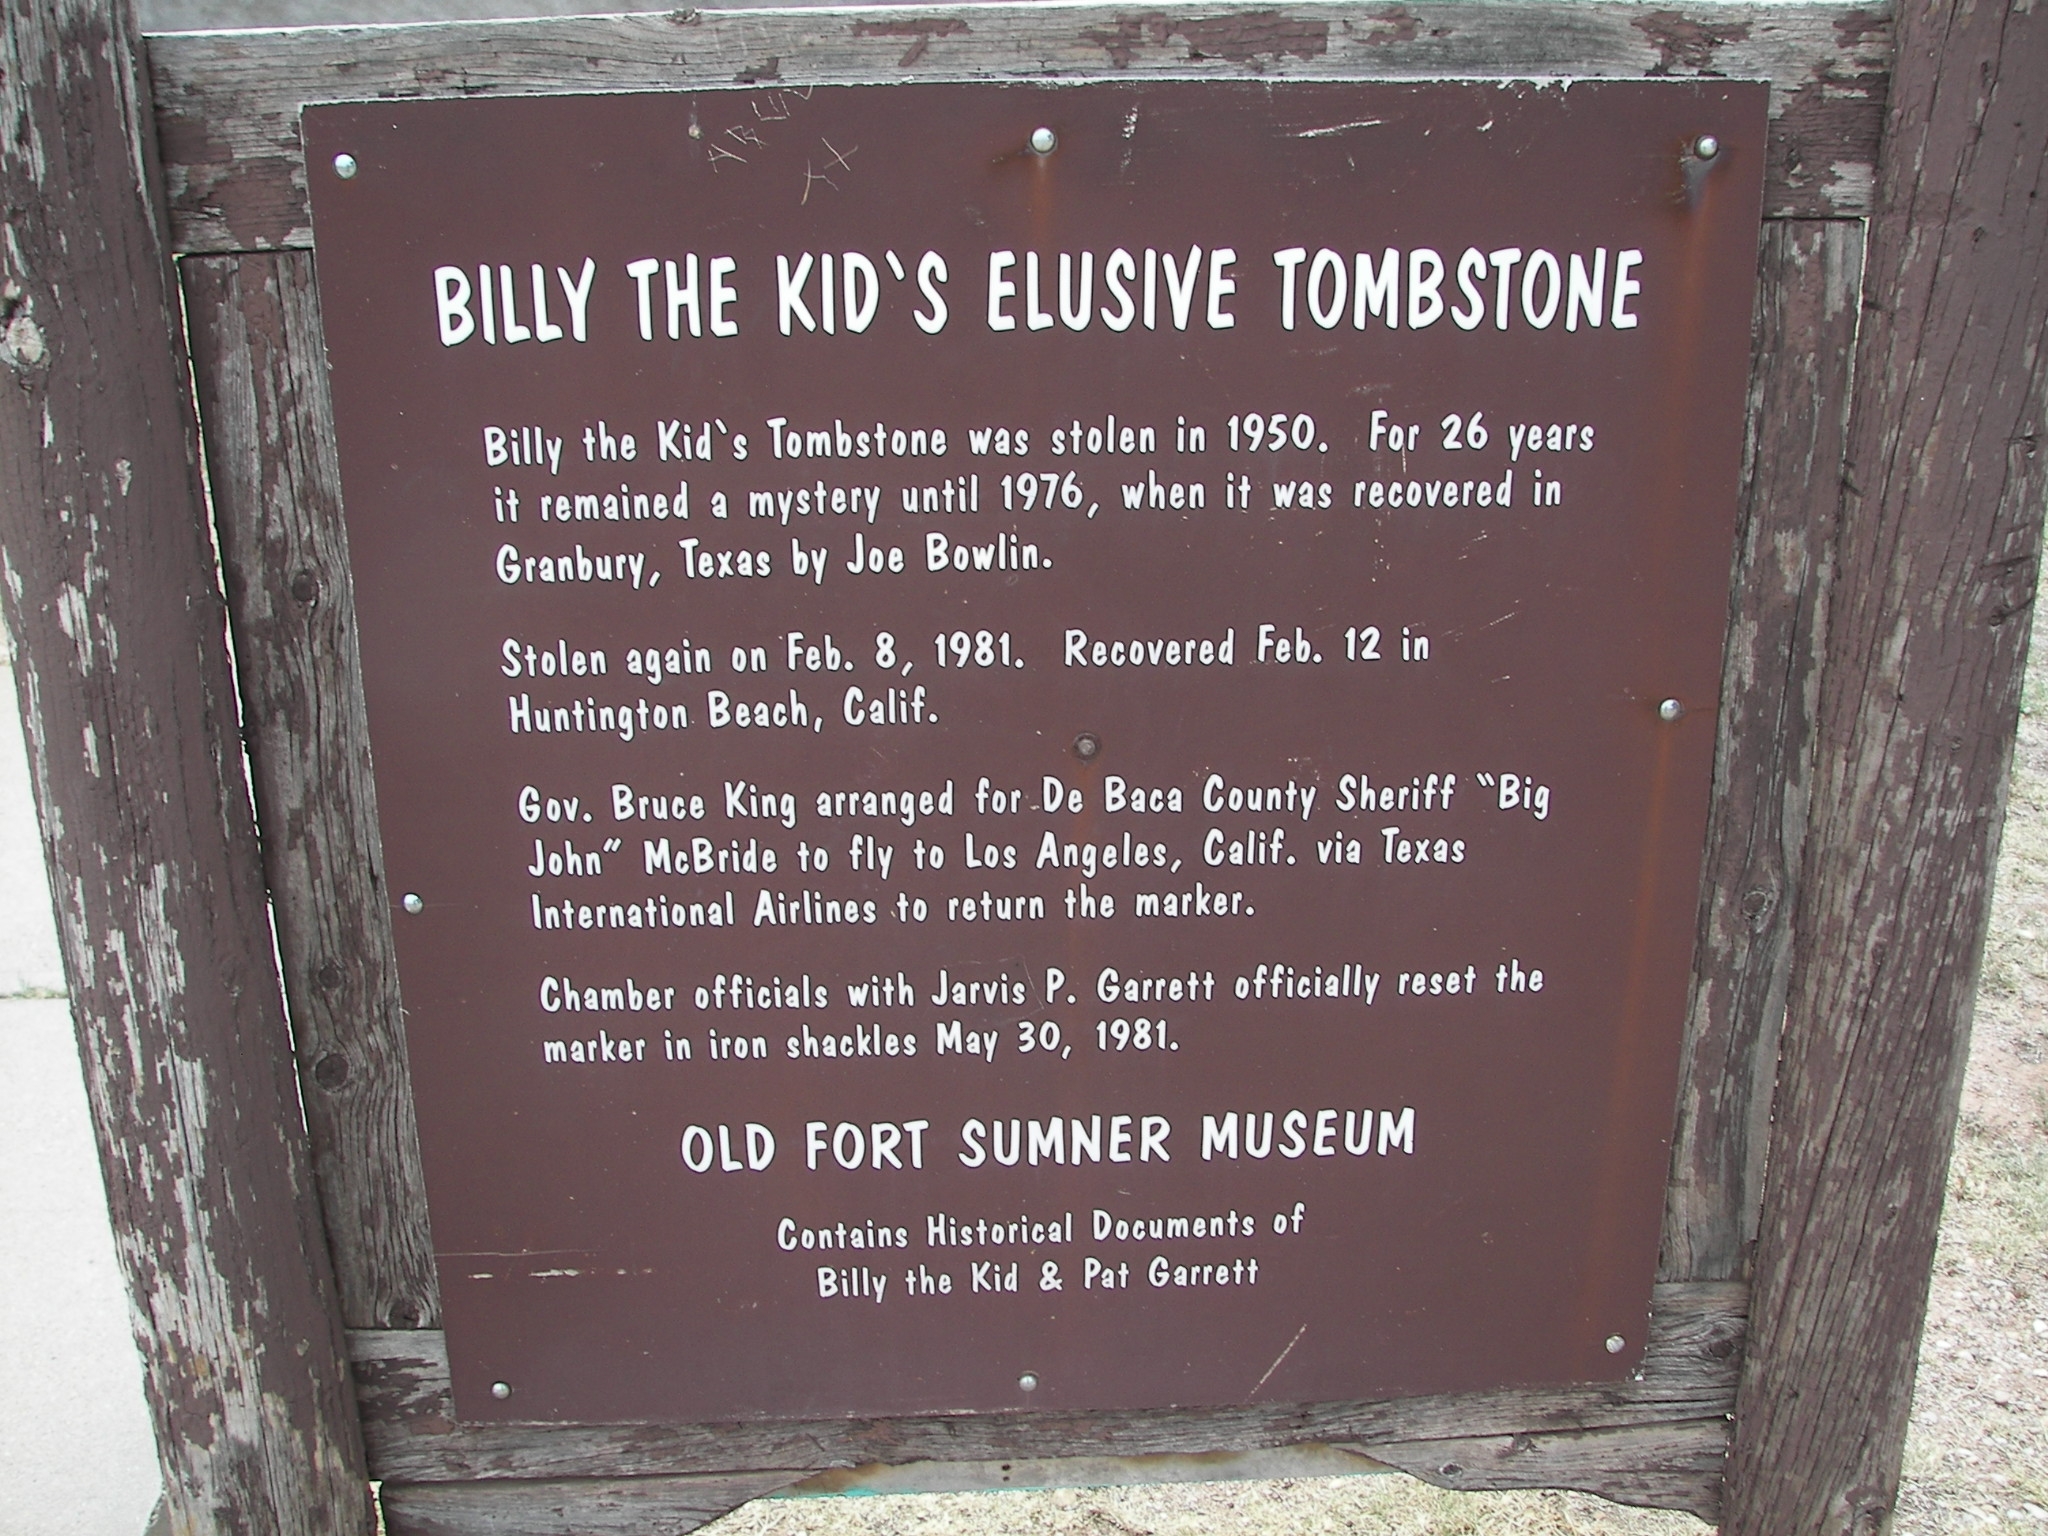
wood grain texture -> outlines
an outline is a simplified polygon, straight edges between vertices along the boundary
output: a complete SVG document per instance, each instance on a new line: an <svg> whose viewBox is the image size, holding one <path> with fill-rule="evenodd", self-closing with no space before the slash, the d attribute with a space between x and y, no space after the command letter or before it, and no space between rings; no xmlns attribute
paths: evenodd
<svg viewBox="0 0 2048 1536"><path fill-rule="evenodd" d="M766 1472L697 1477L589 1478L562 1481L454 1483L384 1486L381 1499L388 1536L681 1536L755 1499L778 1491L801 1479L802 1472Z"/></svg>
<svg viewBox="0 0 2048 1536"><path fill-rule="evenodd" d="M1285 5L1130 8L1094 5L715 11L400 27L158 36L151 45L175 239L182 252L304 246L311 242L298 123L300 106L315 101L696 88L767 81L802 83L1149 76L1228 78L1630 77L1707 76L1768 79L1774 86L1765 208L1778 216L1837 216L1865 211L1890 55L1890 28L1883 4L1648 5L1470 0L1365 5L1298 0Z"/></svg>
<svg viewBox="0 0 2048 1536"><path fill-rule="evenodd" d="M1438 1486L1465 1491L1527 1488L1584 1490L1620 1503L1686 1510L1707 1521L1717 1520L1731 1426L1725 1416L1678 1423L1545 1433L1493 1435L1371 1445L1369 1456Z"/></svg>
<svg viewBox="0 0 2048 1536"><path fill-rule="evenodd" d="M438 1331L357 1332L350 1338L372 1467L388 1483L527 1479L551 1481L582 1476L653 1477L768 1469L808 1472L865 1465L1087 1453L1098 1456L1195 1453L1309 1443L1346 1443L1376 1458L1378 1443L1680 1424L1724 1416L1730 1408L1744 1332L1744 1287L1719 1284L1659 1286L1642 1380L1598 1386L1538 1388L1380 1403L1080 1414L1014 1414L697 1426L642 1425L580 1426L460 1424L454 1420L445 1345Z"/></svg>
<svg viewBox="0 0 2048 1536"><path fill-rule="evenodd" d="M175 1530L367 1536L372 1516L333 1286L305 1142L242 761L222 608L206 526L174 282L161 227L147 84L131 11L114 0L10 0L0 17L0 191L8 213L0 279L0 548L4 548L4 605L87 1092Z"/></svg>
<svg viewBox="0 0 2048 1536"><path fill-rule="evenodd" d="M1622 1502L1686 1509L1711 1520L1716 1510L1728 1435L1725 1418L1676 1425L1398 1443L1371 1447L1370 1461L1455 1489L1579 1488ZM717 1476L385 1484L382 1501L390 1536L640 1536L689 1531L747 1502L788 1488L806 1475L796 1470ZM1058 1462L1034 1463L1035 1486L1061 1486ZM1085 1486L1102 1463L1088 1460L1074 1486Z"/></svg>
<svg viewBox="0 0 2048 1536"><path fill-rule="evenodd" d="M355 619L317 297L310 254L189 259L181 264L205 449L233 632L258 819L317 1179L331 1240L345 1323L355 1327L417 1327L437 1324L440 1306L421 1174L356 643Z"/></svg>
<svg viewBox="0 0 2048 1536"><path fill-rule="evenodd" d="M1739 1400L1725 1530L1735 1536L1874 1532L1890 1524L2003 810L2048 480L2048 140L2048 7L1917 2L1904 13L1871 241L1821 707L1821 741L1757 1264L1755 1331Z"/></svg>
<svg viewBox="0 0 2048 1536"><path fill-rule="evenodd" d="M1850 379L1860 304L1863 227L1850 221L1779 221L1765 226L1754 338L1743 504L1737 533L1701 913L1661 1266L1663 1279L1745 1279L1761 1201L1778 1038L1788 985L1795 890L1807 824L1830 558L1845 454Z"/></svg>

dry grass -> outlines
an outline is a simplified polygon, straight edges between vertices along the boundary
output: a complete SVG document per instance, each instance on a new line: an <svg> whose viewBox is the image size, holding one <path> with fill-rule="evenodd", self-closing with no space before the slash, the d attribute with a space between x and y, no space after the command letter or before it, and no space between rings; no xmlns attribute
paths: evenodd
<svg viewBox="0 0 2048 1536"><path fill-rule="evenodd" d="M871 1497L854 1499L758 1501L706 1530L718 1536L1212 1536L1216 1533L1270 1533L1274 1536L1528 1536L1695 1536L1710 1529L1691 1517L1663 1512L1624 1510L1587 1495L1560 1493L1455 1494L1397 1475L1166 1486L1134 1488Z"/></svg>
<svg viewBox="0 0 2048 1536"><path fill-rule="evenodd" d="M1896 1536L2048 1536L2048 643L2042 644L2030 665L1965 1094L1932 1289ZM719 1536L1206 1536L1336 1536L1700 1536L1710 1528L1686 1515L1622 1508L1586 1495L1555 1493L1456 1494L1392 1476L1058 1491L758 1501L709 1528Z"/></svg>

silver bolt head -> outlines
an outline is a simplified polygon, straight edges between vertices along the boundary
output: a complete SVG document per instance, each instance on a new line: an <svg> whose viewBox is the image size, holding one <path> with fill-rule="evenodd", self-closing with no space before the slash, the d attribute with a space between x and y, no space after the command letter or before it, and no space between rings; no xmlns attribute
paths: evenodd
<svg viewBox="0 0 2048 1536"><path fill-rule="evenodd" d="M1032 151L1040 155L1047 155L1053 152L1058 142L1055 132L1048 127L1042 126L1032 130L1029 141L1029 146Z"/></svg>
<svg viewBox="0 0 2048 1536"><path fill-rule="evenodd" d="M424 911L425 903L420 894L408 892L402 898L401 905L408 914L418 915Z"/></svg>
<svg viewBox="0 0 2048 1536"><path fill-rule="evenodd" d="M1666 722L1675 722L1685 715L1685 706L1677 699L1668 698L1659 703L1657 712L1660 719Z"/></svg>
<svg viewBox="0 0 2048 1536"><path fill-rule="evenodd" d="M346 152L335 155L333 163L335 174L342 179L351 179L356 176L359 168L356 158Z"/></svg>
<svg viewBox="0 0 2048 1536"><path fill-rule="evenodd" d="M1625 1347L1625 1340L1621 1335L1617 1334L1608 1337L1605 1341L1605 1348L1609 1354L1620 1354Z"/></svg>
<svg viewBox="0 0 2048 1536"><path fill-rule="evenodd" d="M1721 148L1717 137L1710 134L1698 136L1693 146L1695 157L1701 160L1711 160L1717 157Z"/></svg>
<svg viewBox="0 0 2048 1536"><path fill-rule="evenodd" d="M1039 1383L1038 1377L1033 1372L1026 1372L1021 1375L1018 1382L1019 1388L1026 1393L1035 1391Z"/></svg>
<svg viewBox="0 0 2048 1536"><path fill-rule="evenodd" d="M493 1384L490 1390L494 1399L503 1400L508 1399L512 1394L512 1389L508 1383L501 1381Z"/></svg>

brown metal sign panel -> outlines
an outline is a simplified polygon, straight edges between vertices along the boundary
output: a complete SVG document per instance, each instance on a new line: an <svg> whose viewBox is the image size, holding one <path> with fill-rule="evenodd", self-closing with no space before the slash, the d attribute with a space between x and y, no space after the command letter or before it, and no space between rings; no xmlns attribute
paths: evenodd
<svg viewBox="0 0 2048 1536"><path fill-rule="evenodd" d="M318 107L305 121L384 843L457 1403L468 1419L622 1421L1357 1399L1626 1376L1644 1348L1695 922L1742 437L1767 90L1733 83L1179 83L828 88Z"/></svg>

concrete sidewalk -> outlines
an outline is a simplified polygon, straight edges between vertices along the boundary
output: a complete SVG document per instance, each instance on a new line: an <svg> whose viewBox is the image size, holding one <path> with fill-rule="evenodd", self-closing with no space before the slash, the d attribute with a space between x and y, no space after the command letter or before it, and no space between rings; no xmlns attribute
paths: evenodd
<svg viewBox="0 0 2048 1536"><path fill-rule="evenodd" d="M0 985L0 1082L6 1093L0 1116L0 1536L141 1536L160 1490L155 1452L70 1021L10 669L0 661Z"/></svg>

